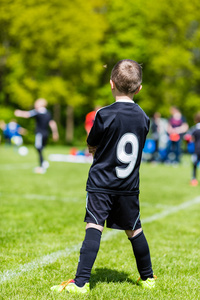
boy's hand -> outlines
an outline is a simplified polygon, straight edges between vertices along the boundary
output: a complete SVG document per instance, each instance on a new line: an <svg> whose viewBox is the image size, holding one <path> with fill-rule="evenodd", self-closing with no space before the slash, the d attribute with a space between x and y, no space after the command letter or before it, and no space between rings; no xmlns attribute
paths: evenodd
<svg viewBox="0 0 200 300"><path fill-rule="evenodd" d="M15 116L20 117L21 115L21 110L15 110L14 113Z"/></svg>
<svg viewBox="0 0 200 300"><path fill-rule="evenodd" d="M90 146L88 143L87 147L88 146L89 153L93 154L94 155L96 151L97 147L98 146Z"/></svg>
<svg viewBox="0 0 200 300"><path fill-rule="evenodd" d="M58 141L59 140L59 136L58 132L53 132L52 135L52 137L54 141Z"/></svg>

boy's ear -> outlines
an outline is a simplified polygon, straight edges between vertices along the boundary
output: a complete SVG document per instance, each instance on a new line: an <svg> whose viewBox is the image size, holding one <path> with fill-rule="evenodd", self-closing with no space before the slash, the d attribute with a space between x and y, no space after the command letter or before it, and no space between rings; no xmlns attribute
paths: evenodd
<svg viewBox="0 0 200 300"><path fill-rule="evenodd" d="M114 81L110 79L110 81L111 89L114 90L115 86L115 85Z"/></svg>
<svg viewBox="0 0 200 300"><path fill-rule="evenodd" d="M142 89L142 85L140 85L134 93L134 94L138 94L141 90Z"/></svg>

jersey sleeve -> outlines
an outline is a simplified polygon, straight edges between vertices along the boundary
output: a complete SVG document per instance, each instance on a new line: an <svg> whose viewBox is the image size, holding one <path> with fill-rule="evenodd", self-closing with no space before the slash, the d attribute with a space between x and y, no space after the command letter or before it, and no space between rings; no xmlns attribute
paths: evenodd
<svg viewBox="0 0 200 300"><path fill-rule="evenodd" d="M34 109L29 111L30 115L30 117L35 117L37 115L37 111Z"/></svg>
<svg viewBox="0 0 200 300"><path fill-rule="evenodd" d="M104 130L104 126L103 121L99 113L97 111L96 116L94 122L93 127L92 127L87 139L87 143L91 146L97 146L99 145L101 140L103 136Z"/></svg>
<svg viewBox="0 0 200 300"><path fill-rule="evenodd" d="M49 122L53 120L52 114L49 112Z"/></svg>

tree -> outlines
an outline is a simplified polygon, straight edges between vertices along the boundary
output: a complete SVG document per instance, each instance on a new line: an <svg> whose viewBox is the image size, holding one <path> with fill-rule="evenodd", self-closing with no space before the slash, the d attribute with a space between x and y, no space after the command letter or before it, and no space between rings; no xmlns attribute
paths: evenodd
<svg viewBox="0 0 200 300"><path fill-rule="evenodd" d="M91 0L85 2L78 0L71 1L61 0L29 0L25 1L21 0L5 1L1 0L1 11L0 24L3 29L0 35L0 40L2 43L0 50L0 62L2 69L0 73L0 91L1 89L0 102L21 106L19 107L28 109L37 97L43 97L47 99L50 104L65 104L74 107L87 101L86 95L90 94L91 89L97 84L99 74L102 70L102 65L100 60L102 48L100 46L106 26L104 21L104 17L101 12L102 0L95 1Z"/></svg>
<svg viewBox="0 0 200 300"><path fill-rule="evenodd" d="M104 86L99 93L102 97L108 94L108 89L104 80L108 81L113 64L120 59L128 58L133 59L142 64L143 70L143 91L137 96L137 100L147 113L152 115L154 111L159 110L164 116L168 116L170 105L178 105L191 121L191 116L195 111L200 109L200 74L199 70L200 64L200 18L199 11L200 5L199 1L179 0L175 1L169 0L162 1L150 0L139 0L137 1L127 0L125 4L123 0L114 1L108 0L107 11L106 17L109 24L106 34L103 58L108 67L105 72L102 82Z"/></svg>

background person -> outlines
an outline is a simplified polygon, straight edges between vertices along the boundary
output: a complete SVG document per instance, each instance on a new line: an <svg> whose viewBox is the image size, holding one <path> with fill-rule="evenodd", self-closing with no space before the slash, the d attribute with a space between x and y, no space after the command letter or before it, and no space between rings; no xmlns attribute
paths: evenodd
<svg viewBox="0 0 200 300"><path fill-rule="evenodd" d="M43 150L46 145L49 133L48 128L49 127L51 128L53 140L56 141L58 140L59 136L56 122L52 119L51 113L47 110L46 105L47 107L47 102L44 98L40 98L35 101L34 105L34 109L29 111L17 110L15 110L15 116L20 117L27 118L34 117L36 121L35 147L37 150L39 157L39 166L35 170L36 173L45 173L46 169L46 167L43 155Z"/></svg>
<svg viewBox="0 0 200 300"><path fill-rule="evenodd" d="M8 123L7 124L3 121L0 122L0 128L2 129L3 135L7 144L13 144L17 146L18 146L22 145L23 141L22 135L25 135L27 132L27 130L19 125L15 119L13 119Z"/></svg>
<svg viewBox="0 0 200 300"><path fill-rule="evenodd" d="M161 114L159 112L155 112L151 121L151 136L155 143L155 150L152 157L151 161L158 161L159 159L159 145L160 129L160 124Z"/></svg>
<svg viewBox="0 0 200 300"><path fill-rule="evenodd" d="M194 120L196 124L196 125L191 128L188 133L191 135L191 140L189 140L194 142L194 154L192 154L192 177L191 182L190 182L192 186L196 186L198 185L197 174L197 167L200 161L200 112L199 112L195 115Z"/></svg>
<svg viewBox="0 0 200 300"><path fill-rule="evenodd" d="M90 112L86 115L85 120L84 126L87 133L88 136L89 134L89 133L94 123L96 113L99 108L100 110L100 106L96 106L94 110Z"/></svg>
<svg viewBox="0 0 200 300"><path fill-rule="evenodd" d="M171 116L168 122L168 127L167 131L169 135L168 155L168 159L172 162L178 163L180 162L181 148L181 144L184 133L186 133L189 127L185 119L178 108L174 106L172 106L170 110L171 112Z"/></svg>
<svg viewBox="0 0 200 300"><path fill-rule="evenodd" d="M154 161L161 162L165 162L165 161L167 158L167 147L169 139L167 131L168 125L168 120L164 118L162 118L160 113L159 112L155 112L152 119L151 120L151 137L155 142L155 153L154 151L152 160Z"/></svg>

